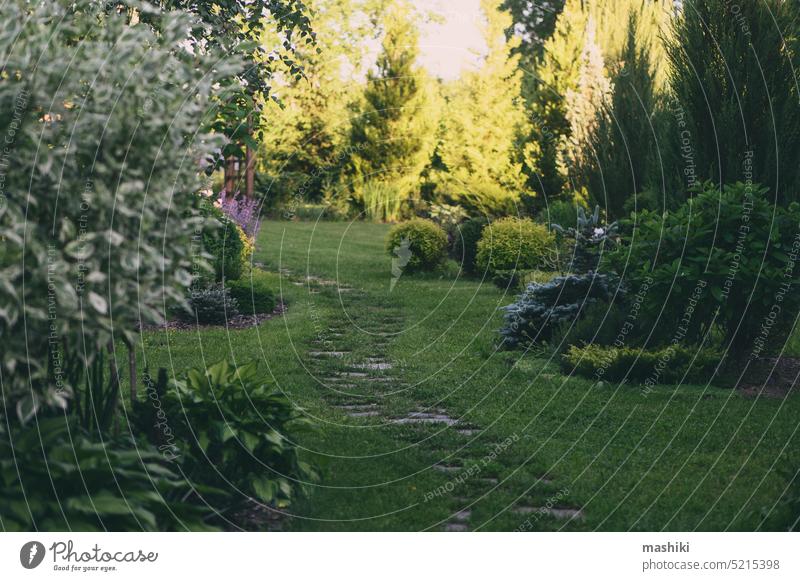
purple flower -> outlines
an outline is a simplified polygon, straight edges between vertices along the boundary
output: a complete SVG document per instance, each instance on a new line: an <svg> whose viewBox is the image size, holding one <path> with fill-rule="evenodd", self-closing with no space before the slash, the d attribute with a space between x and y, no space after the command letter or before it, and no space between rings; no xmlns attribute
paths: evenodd
<svg viewBox="0 0 800 581"><path fill-rule="evenodd" d="M249 198L246 196L242 196L237 193L230 195L223 189L219 195L219 205L222 211L237 223L250 238L254 240L257 237L260 226L260 203L254 198Z"/></svg>

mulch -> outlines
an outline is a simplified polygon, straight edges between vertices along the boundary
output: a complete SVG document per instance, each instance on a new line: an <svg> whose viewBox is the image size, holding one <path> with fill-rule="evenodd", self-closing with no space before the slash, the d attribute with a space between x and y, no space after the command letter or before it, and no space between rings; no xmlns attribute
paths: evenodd
<svg viewBox="0 0 800 581"><path fill-rule="evenodd" d="M785 398L789 393L798 390L798 378L800 378L800 358L786 357L768 357L757 359L750 364L745 375L736 387L744 394L751 397Z"/></svg>
<svg viewBox="0 0 800 581"><path fill-rule="evenodd" d="M223 328L231 330L237 330L255 327L270 319L280 316L286 312L286 305L280 302L271 313L252 315L241 314L227 320L224 324L216 325L203 325L195 322L176 319L170 320L161 325L151 325L143 327L146 330L196 330L219 329Z"/></svg>

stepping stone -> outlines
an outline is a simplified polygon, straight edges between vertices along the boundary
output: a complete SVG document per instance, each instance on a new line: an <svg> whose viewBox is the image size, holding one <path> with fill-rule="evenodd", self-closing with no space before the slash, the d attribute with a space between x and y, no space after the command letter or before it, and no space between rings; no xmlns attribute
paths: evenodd
<svg viewBox="0 0 800 581"><path fill-rule="evenodd" d="M455 521L460 522L467 522L471 515L471 509L463 509L454 514L451 518Z"/></svg>
<svg viewBox="0 0 800 581"><path fill-rule="evenodd" d="M459 472L463 469L461 466L453 465L449 465L435 464L433 467L435 470L446 473L452 473Z"/></svg>
<svg viewBox="0 0 800 581"><path fill-rule="evenodd" d="M468 528L467 525L459 523L449 523L445 525L444 530L446 532L468 532Z"/></svg>
<svg viewBox="0 0 800 581"><path fill-rule="evenodd" d="M444 414L421 412L415 412L403 418L394 420L394 423L399 424L411 424L434 423L445 424L449 426L456 425L458 421Z"/></svg>
<svg viewBox="0 0 800 581"><path fill-rule="evenodd" d="M384 362L382 363L366 363L354 365L354 367L359 369L374 370L389 370L393 368L391 363Z"/></svg>
<svg viewBox="0 0 800 581"><path fill-rule="evenodd" d="M362 411L378 407L378 405L374 403L368 404L354 404L333 406L339 409L349 411Z"/></svg>
<svg viewBox="0 0 800 581"><path fill-rule="evenodd" d="M321 358L325 357L340 358L350 353L349 351L309 351L308 355L314 358Z"/></svg>
<svg viewBox="0 0 800 581"><path fill-rule="evenodd" d="M348 416L353 418L372 417L376 417L381 415L380 411L374 410L376 411L370 411L352 412L347 414Z"/></svg>
<svg viewBox="0 0 800 581"><path fill-rule="evenodd" d="M369 374L362 372L342 372L336 375L341 378L368 378Z"/></svg>
<svg viewBox="0 0 800 581"><path fill-rule="evenodd" d="M554 507L542 507L520 506L513 510L518 514L524 515L531 514L539 514L543 516L550 516L559 520L583 520L583 515L582 510L562 507L558 508Z"/></svg>
<svg viewBox="0 0 800 581"><path fill-rule="evenodd" d="M482 430L478 429L468 428L464 428L456 430L459 434L466 436L472 436L478 434L480 434Z"/></svg>
<svg viewBox="0 0 800 581"><path fill-rule="evenodd" d="M483 477L485 478L480 478L479 481L480 482L487 484L495 485L499 483L499 479L494 477Z"/></svg>

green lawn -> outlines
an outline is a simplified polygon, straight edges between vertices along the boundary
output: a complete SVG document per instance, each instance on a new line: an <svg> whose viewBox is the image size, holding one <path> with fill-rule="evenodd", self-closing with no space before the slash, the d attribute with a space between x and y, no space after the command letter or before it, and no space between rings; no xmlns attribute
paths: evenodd
<svg viewBox="0 0 800 581"><path fill-rule="evenodd" d="M662 386L645 395L635 385L592 385L590 381L561 375L557 362L495 348L502 307L513 300L491 285L458 278L454 266L443 275L400 278L390 293L391 260L383 248L387 226L362 223L299 222L264 222L255 259L271 271L285 270L274 278L289 311L253 330L150 332L145 337L145 360L151 369L164 365L178 371L228 357L240 361L259 358L278 386L318 424L316 430L298 435L298 442L321 468L322 476L310 495L291 507L292 518L285 527L294 530L443 530L449 522L452 529L485 530L745 530L786 528L796 517L798 488L791 483L800 459L797 434L800 400L796 394L786 399L746 399L734 391L705 386ZM389 422L414 410L438 411L461 422L456 425ZM369 358L392 364L391 370L358 370L380 380L356 376L332 383L337 371L352 372ZM524 511L548 506L580 510L579 519ZM379 415L352 418L341 405L372 404ZM297 285L306 273L353 288L346 293L326 284ZM309 351L347 351L345 358L311 357ZM462 469L445 471L433 468L438 463Z"/></svg>

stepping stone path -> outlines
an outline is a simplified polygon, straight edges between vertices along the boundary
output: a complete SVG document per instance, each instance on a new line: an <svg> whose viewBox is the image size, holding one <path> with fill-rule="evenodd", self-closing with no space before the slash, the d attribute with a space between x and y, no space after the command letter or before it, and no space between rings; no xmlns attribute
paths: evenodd
<svg viewBox="0 0 800 581"><path fill-rule="evenodd" d="M513 512L522 515L539 514L543 516L549 516L559 520L582 520L584 516L582 510L574 508L560 507L543 507L519 506L513 509Z"/></svg>
<svg viewBox="0 0 800 581"><path fill-rule="evenodd" d="M484 433L482 429L450 415L446 409L425 407L421 402L413 400L414 394L398 377L397 365L385 355L392 341L402 333L403 320L391 306L376 306L365 301L367 294L360 290L340 285L335 281L313 276L305 276L292 283L318 293L321 289L336 287L339 293L350 293L348 310L355 320L335 322L311 342L312 347L306 352L311 368L320 384L321 396L331 407L354 425L364 426L365 421L372 422L367 426L379 429L397 430L403 427L417 427L424 434L446 430L463 438L465 447ZM520 516L538 514L565 521L582 520L584 516L580 508L519 505L511 510ZM448 532L469 532L472 513L471 509L459 509L448 518L440 530ZM462 460L436 462L431 466L434 472L449 480L457 479L465 469ZM469 480L485 492L499 485L499 479L493 476L476 474ZM372 352L364 356L354 354L359 345L363 345L366 336ZM385 409L391 396L393 405L412 409L404 415L395 408L390 412ZM462 507L477 499L465 496L456 496L452 499ZM359 313L367 313L369 324L359 322ZM535 484L551 485L550 480L541 477ZM440 450L441 457L446 457L445 450ZM377 322L380 327L369 329Z"/></svg>

